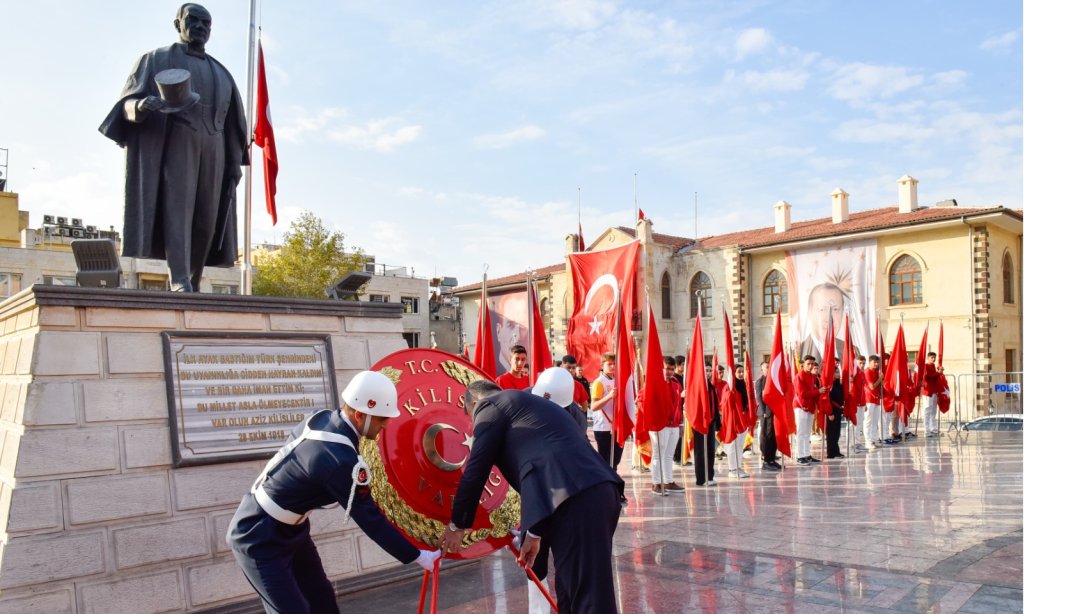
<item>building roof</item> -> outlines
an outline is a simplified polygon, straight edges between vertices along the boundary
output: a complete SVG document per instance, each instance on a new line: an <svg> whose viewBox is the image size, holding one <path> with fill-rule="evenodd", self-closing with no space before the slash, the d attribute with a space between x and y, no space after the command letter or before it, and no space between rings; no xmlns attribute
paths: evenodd
<svg viewBox="0 0 1089 614"><path fill-rule="evenodd" d="M488 284L489 289L496 289L525 283L525 272L515 274L497 278L489 279ZM539 279L566 269L566 263L560 263L534 269ZM481 288L481 282L460 286L453 290L453 294L460 294Z"/></svg>
<svg viewBox="0 0 1089 614"><path fill-rule="evenodd" d="M690 249L710 249L719 247L736 246L742 248L754 248L849 234L896 228L998 213L1007 213L1019 221L1023 221L1023 209L1014 210L999 206L988 206L976 207L958 205L950 207L921 207L909 213L900 213L898 206L894 206L862 211L850 211L847 222L833 223L831 217L792 222L790 230L776 234L774 226L763 227L694 239L657 233L652 233L653 242L671 247L674 253ZM497 288L525 282L524 272L488 281L490 288ZM543 276L565 270L565 262L537 269L538 276ZM454 289L454 294L480 289L480 282ZM636 239L637 235L636 229L619 225L618 230Z"/></svg>
<svg viewBox="0 0 1089 614"><path fill-rule="evenodd" d="M683 248L692 244L695 242L692 238L676 236L652 232L652 241L656 243L672 247L674 252L676 252ZM637 231L631 227L621 226L616 229L627 234L633 238L637 238Z"/></svg>
<svg viewBox="0 0 1089 614"><path fill-rule="evenodd" d="M1012 210L1001 206L983 207L923 207L909 213L900 213L897 205L878 209L850 212L848 221L834 224L831 217L792 222L789 230L778 234L772 226L701 238L693 245L691 249L705 249L735 245L742 248L751 248L840 235L909 226L955 219L962 217L1007 212L1022 220L1022 210Z"/></svg>

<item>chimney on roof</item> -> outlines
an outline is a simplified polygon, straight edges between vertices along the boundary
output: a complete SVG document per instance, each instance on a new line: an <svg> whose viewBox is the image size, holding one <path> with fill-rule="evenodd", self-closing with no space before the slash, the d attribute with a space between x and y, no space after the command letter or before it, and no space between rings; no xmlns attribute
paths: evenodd
<svg viewBox="0 0 1089 614"><path fill-rule="evenodd" d="M578 234L569 234L565 236L564 244L565 248L565 254L569 254L574 253L578 251Z"/></svg>
<svg viewBox="0 0 1089 614"><path fill-rule="evenodd" d="M642 218L637 221L636 228L636 239L645 246L649 243L652 237L652 230L653 222L648 218Z"/></svg>
<svg viewBox="0 0 1089 614"><path fill-rule="evenodd" d="M774 205L775 215L775 232L778 233L789 231L791 226L790 217L790 213L791 205L785 201L779 201Z"/></svg>
<svg viewBox="0 0 1089 614"><path fill-rule="evenodd" d="M836 225L848 221L849 214L848 211L848 200L849 194L841 188L837 188L831 195L833 198L832 221Z"/></svg>
<svg viewBox="0 0 1089 614"><path fill-rule="evenodd" d="M918 209L918 203L917 188L918 180L906 174L898 180L899 194L899 213L909 213Z"/></svg>

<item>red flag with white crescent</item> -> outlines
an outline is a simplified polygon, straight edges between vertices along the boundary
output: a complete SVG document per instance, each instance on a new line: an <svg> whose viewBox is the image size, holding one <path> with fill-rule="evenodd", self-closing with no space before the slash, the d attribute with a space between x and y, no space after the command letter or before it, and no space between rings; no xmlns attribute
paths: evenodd
<svg viewBox="0 0 1089 614"><path fill-rule="evenodd" d="M720 397L719 407L722 418L722 425L719 431L719 439L726 444L732 442L750 428L748 412L741 404L740 395L736 389L736 366L731 328L728 313L723 309L725 332L725 354L726 360L723 391Z"/></svg>
<svg viewBox="0 0 1089 614"><path fill-rule="evenodd" d="M685 403L684 412L688 422L694 430L706 436L713 418L704 365L704 353L702 336L701 314L697 311L692 340L689 349L685 364L684 386Z"/></svg>
<svg viewBox="0 0 1089 614"><path fill-rule="evenodd" d="M496 377L495 350L493 335L494 330L491 320L487 297L487 278L485 274L482 283L480 305L477 327L477 340L471 363L493 379Z"/></svg>
<svg viewBox="0 0 1089 614"><path fill-rule="evenodd" d="M857 400L853 392L855 378L862 374L856 372L856 359L850 329L849 314L844 314L844 321L845 336L844 345L844 354L841 365L841 377L844 394L844 416L853 424L857 424Z"/></svg>
<svg viewBox="0 0 1089 614"><path fill-rule="evenodd" d="M773 414L775 431L778 449L787 457L792 456L789 437L796 429L793 419L793 408L791 407L793 395L791 379L787 363L790 358L784 351L782 339L781 318L781 313L777 313L772 354L768 369L767 382L764 387L763 394L764 402L771 410Z"/></svg>
<svg viewBox="0 0 1089 614"><path fill-rule="evenodd" d="M275 202L276 188L276 183L278 172L278 158L272 124L262 46L259 39L258 44L258 72L256 102L256 118L254 134L254 145L263 149L264 175L266 207L274 226L277 221L277 215Z"/></svg>
<svg viewBox="0 0 1089 614"><path fill-rule="evenodd" d="M532 318L531 323L532 333L530 341L531 345L529 360L529 372L530 384L533 385L541 372L553 366L553 360L546 330L544 326L536 291L535 284L529 283L529 291L530 309Z"/></svg>
<svg viewBox="0 0 1089 614"><path fill-rule="evenodd" d="M597 378L601 365L601 354L616 350L619 306L622 302L629 320L635 309L635 296L634 289L640 243L633 241L623 246L611 249L571 254L567 256L571 275L573 306L567 336L568 353L574 355L582 366L586 377L591 381Z"/></svg>
<svg viewBox="0 0 1089 614"><path fill-rule="evenodd" d="M631 331L631 316L625 304L621 303L618 307L618 326L615 370L616 394L614 401L614 418L612 426L616 434L616 442L624 442L634 430L636 417L635 387L636 371L636 354Z"/></svg>

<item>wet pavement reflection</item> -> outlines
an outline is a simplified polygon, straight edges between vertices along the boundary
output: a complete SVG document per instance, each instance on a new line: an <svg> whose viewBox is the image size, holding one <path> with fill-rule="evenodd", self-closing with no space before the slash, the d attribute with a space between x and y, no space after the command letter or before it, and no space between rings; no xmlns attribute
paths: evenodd
<svg viewBox="0 0 1089 614"><path fill-rule="evenodd" d="M784 472L763 472L758 456L743 460L749 479L720 481L714 486L696 487L691 466L680 472L686 492L663 497L651 495L649 474L633 471L626 450L620 469L630 495L614 539L617 598L623 612L790 612L1023 612L1023 434L1019 432L975 432L920 439L806 467L784 461ZM508 553L498 553L472 565L452 569L442 575L440 606L442 612L526 612L526 580ZM340 600L343 611L415 612L419 596L419 580L412 580L346 596ZM725 460L719 460L722 476L726 475Z"/></svg>

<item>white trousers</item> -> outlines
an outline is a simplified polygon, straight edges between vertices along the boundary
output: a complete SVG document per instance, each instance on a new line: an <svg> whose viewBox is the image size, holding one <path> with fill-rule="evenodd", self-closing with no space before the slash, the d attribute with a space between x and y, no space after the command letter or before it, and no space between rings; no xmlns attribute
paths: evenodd
<svg viewBox="0 0 1089 614"><path fill-rule="evenodd" d="M937 415L938 411L937 404L937 393L924 398L923 416L924 422L924 431L927 433L938 432L938 420Z"/></svg>
<svg viewBox="0 0 1089 614"><path fill-rule="evenodd" d="M795 459L811 456L811 446L810 435L812 430L814 415L801 408L794 408L797 429L796 432L796 444Z"/></svg>
<svg viewBox="0 0 1089 614"><path fill-rule="evenodd" d="M911 415L909 414L906 420L899 420L900 430L901 433L906 434L912 433L910 424L911 420Z"/></svg>
<svg viewBox="0 0 1089 614"><path fill-rule="evenodd" d="M667 427L659 431L649 433L652 452L650 470L652 484L668 484L674 482L673 471L673 455L679 440L680 432L680 427Z"/></svg>
<svg viewBox="0 0 1089 614"><path fill-rule="evenodd" d="M862 440L868 443L872 443L877 442L880 438L881 411L878 404L866 404L863 421L864 433Z"/></svg>
<svg viewBox="0 0 1089 614"><path fill-rule="evenodd" d="M744 449L744 442L747 434L747 430L737 436L732 442L724 444L727 455L728 470L741 470L741 462Z"/></svg>
<svg viewBox="0 0 1089 614"><path fill-rule="evenodd" d="M882 413L883 434L884 438L892 438L897 431L894 427L898 426L899 420L895 411L883 411L883 407L881 407Z"/></svg>

